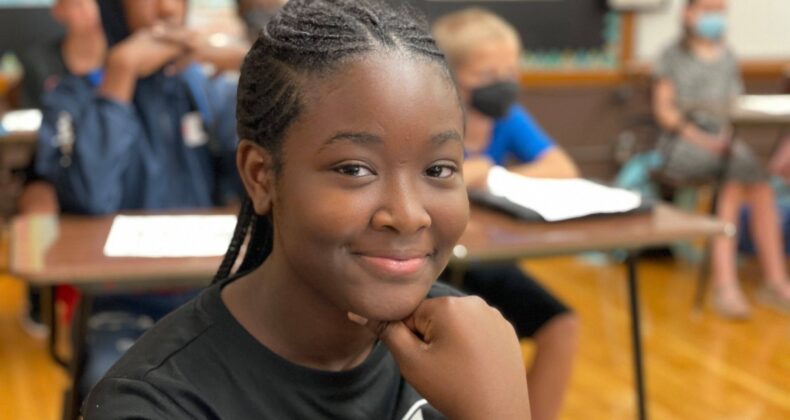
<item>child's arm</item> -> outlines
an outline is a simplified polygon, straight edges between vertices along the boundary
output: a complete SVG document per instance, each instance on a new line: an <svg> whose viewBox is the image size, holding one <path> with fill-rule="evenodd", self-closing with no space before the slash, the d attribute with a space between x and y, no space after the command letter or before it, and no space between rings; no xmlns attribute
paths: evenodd
<svg viewBox="0 0 790 420"><path fill-rule="evenodd" d="M515 166L509 169L514 172L524 176L542 178L574 178L579 177L579 172L575 164L568 154L558 146L554 146L540 155L535 161L528 163Z"/></svg>
<svg viewBox="0 0 790 420"><path fill-rule="evenodd" d="M136 83L138 79L148 76L163 68L166 64L176 59L185 52L181 46L170 43L159 41L156 34L165 30L161 28L139 30L114 47L109 51L104 79L99 89L100 94L108 98L125 103L129 103L133 96Z"/></svg>
<svg viewBox="0 0 790 420"><path fill-rule="evenodd" d="M61 54L66 67L70 73L79 76L83 76L103 67L107 45L101 23L99 10L95 0L60 0L52 7L54 18L66 27L66 33L61 48Z"/></svg>
<svg viewBox="0 0 790 420"><path fill-rule="evenodd" d="M367 324L390 349L405 379L438 410L452 420L481 419L531 419L525 369L518 340L513 328L496 309L489 306L479 297L472 296L463 298L451 297L424 300L410 317L402 321L374 325L352 314L348 315L353 321Z"/></svg>
<svg viewBox="0 0 790 420"><path fill-rule="evenodd" d="M724 136L713 136L701 130L691 122L687 121L676 104L676 93L674 84L670 79L662 78L656 82L653 93L653 110L656 120L661 127L668 132L674 133L681 138L707 150L714 154L723 154L727 146Z"/></svg>

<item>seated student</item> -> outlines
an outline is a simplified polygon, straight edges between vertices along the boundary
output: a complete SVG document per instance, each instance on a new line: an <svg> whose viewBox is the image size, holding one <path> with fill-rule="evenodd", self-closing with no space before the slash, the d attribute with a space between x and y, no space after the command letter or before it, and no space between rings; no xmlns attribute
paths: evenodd
<svg viewBox="0 0 790 420"><path fill-rule="evenodd" d="M234 163L235 142L234 115L235 86L221 78L209 79L194 65L173 76L164 73L163 68L185 52L181 46L158 39L153 27L162 34L183 24L187 0L140 1L136 0L103 0L98 3L108 47L102 68L94 70L102 75L97 85L76 74L62 76L56 86L45 96L35 172L54 187L62 212L78 214L105 214L122 210L196 208L215 206L237 198L240 186ZM83 396L129 345L149 324L194 296L194 292L173 291L164 295L106 296L95 299L88 337L88 358L80 392Z"/></svg>
<svg viewBox="0 0 790 420"><path fill-rule="evenodd" d="M249 196L243 203L236 231L215 284L147 332L93 389L84 407L85 419L145 418L150 419L437 419L530 419L527 384L516 335L501 315L477 297L457 297L451 288L433 283L448 262L454 244L465 229L469 208L463 180L463 113L446 62L423 25L405 10L395 12L383 3L363 0L291 0L270 22L246 58L241 72L237 112L239 132L238 168ZM239 272L229 277L246 235L250 238Z"/></svg>
<svg viewBox="0 0 790 420"><path fill-rule="evenodd" d="M569 156L548 137L522 106L517 104L520 46L518 34L506 21L484 9L469 8L439 18L433 28L435 38L447 57L466 110L467 120L465 143L467 157L464 167L465 181L470 188L484 187L489 170L495 165L502 165L515 172L534 177L576 177L579 173ZM532 338L536 344L536 353L528 374L533 419L552 419L558 416L571 371L578 334L578 320L570 310L515 264L486 264L472 267L464 274L464 291L483 297L489 304L500 309L505 317L513 323L520 338Z"/></svg>
<svg viewBox="0 0 790 420"><path fill-rule="evenodd" d="M106 43L101 26L98 7L95 0L58 0L51 10L52 15L65 29L65 36L55 43L32 46L19 54L25 69L23 84L27 107L41 108L42 92L52 88L59 78L66 74L84 78L86 82L94 85L98 84L100 74L95 70L101 67L105 57ZM17 211L22 214L57 214L59 209L55 192L51 185L35 173L33 157L26 170L25 184L17 201ZM30 287L28 297L29 311L22 319L22 326L33 336L45 336L48 330L41 321L40 298L38 288ZM59 294L70 295L64 288L59 288Z"/></svg>
<svg viewBox="0 0 790 420"><path fill-rule="evenodd" d="M724 108L743 88L736 58L724 41L726 0L689 0L683 12L684 36L665 50L655 65L654 113L658 122L667 133L661 140L659 147L665 158L665 171L681 180L713 179L720 173L729 135L729 122ZM751 206L751 228L764 278L763 286L756 293L762 302L780 309L790 310L790 280L786 268L775 195L768 179L768 175L758 159L745 143L737 141L734 146L729 166L725 172L726 180L720 190L717 206L717 216L722 220L737 226L740 208L744 203ZM723 317L735 319L749 318L750 307L739 285L736 262L736 238L723 236L714 241L712 252L712 307Z"/></svg>

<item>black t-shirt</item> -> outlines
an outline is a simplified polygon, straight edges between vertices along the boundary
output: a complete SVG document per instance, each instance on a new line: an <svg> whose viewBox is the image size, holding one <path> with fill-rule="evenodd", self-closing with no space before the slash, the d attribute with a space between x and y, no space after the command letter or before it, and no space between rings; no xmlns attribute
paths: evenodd
<svg viewBox="0 0 790 420"><path fill-rule="evenodd" d="M163 319L137 342L92 390L82 409L86 419L278 419L384 419L427 420L445 418L432 407L405 381L386 346L379 342L365 361L354 369L340 372L321 371L293 364L272 352L249 334L230 313L220 297L221 287L234 279L207 288L196 298ZM435 284L428 297L456 296L461 294L445 285Z"/></svg>

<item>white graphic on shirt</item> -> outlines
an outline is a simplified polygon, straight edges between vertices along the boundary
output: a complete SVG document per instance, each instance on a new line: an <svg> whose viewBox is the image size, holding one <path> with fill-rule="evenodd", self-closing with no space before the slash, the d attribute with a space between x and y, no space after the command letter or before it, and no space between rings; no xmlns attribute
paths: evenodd
<svg viewBox="0 0 790 420"><path fill-rule="evenodd" d="M424 420L422 413L421 407L428 404L425 399L421 399L414 403L404 416L402 420Z"/></svg>
<svg viewBox="0 0 790 420"><path fill-rule="evenodd" d="M59 114L55 126L56 124L55 146L59 149L61 156L59 162L62 167L66 168L70 166L72 162L71 155L72 157L74 142L75 142L74 129L71 115L67 112L64 111Z"/></svg>

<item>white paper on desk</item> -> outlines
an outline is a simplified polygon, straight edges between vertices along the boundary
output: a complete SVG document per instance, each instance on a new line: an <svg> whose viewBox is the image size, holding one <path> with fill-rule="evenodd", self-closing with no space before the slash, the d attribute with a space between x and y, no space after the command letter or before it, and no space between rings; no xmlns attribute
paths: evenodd
<svg viewBox="0 0 790 420"><path fill-rule="evenodd" d="M738 98L737 107L741 110L756 112L773 115L790 115L790 95L744 95Z"/></svg>
<svg viewBox="0 0 790 420"><path fill-rule="evenodd" d="M5 114L0 121L0 123L5 130L9 132L19 131L17 132L38 131L41 125L42 119L42 112L36 109L29 109L23 110L12 111Z"/></svg>
<svg viewBox="0 0 790 420"><path fill-rule="evenodd" d="M582 179L549 179L525 177L508 171L500 167L495 167L490 170L487 181L489 190L492 194L504 197L517 204L535 211L545 220L550 222L571 219L596 214L621 213L637 209L641 204L642 200L639 194L624 189L612 188Z"/></svg>
<svg viewBox="0 0 790 420"><path fill-rule="evenodd" d="M114 218L104 249L104 255L110 257L134 257L153 258L176 257L207 257L224 255L232 237L236 222L236 216L228 215L215 215L203 216L191 215L177 216L129 216L119 215Z"/></svg>

